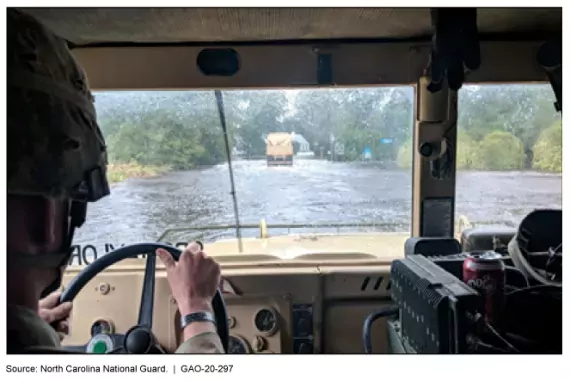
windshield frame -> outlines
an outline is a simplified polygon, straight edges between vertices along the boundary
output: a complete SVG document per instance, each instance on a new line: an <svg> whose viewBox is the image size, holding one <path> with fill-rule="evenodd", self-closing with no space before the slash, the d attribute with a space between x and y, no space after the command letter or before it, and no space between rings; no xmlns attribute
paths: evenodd
<svg viewBox="0 0 570 380"><path fill-rule="evenodd" d="M383 42L330 44L326 43L295 43L279 46L270 45L176 46L83 47L72 50L78 60L84 67L94 91L125 90L209 90L299 88L342 87L385 86L412 86L416 94L414 136L416 146L425 141L437 139L446 129L442 127L436 130L421 127L426 120L418 119L422 109L432 108L432 112L448 115L445 125L457 123L457 94L450 92L433 96L417 89L426 87L421 85L424 71L431 51L431 44L427 42L393 42ZM480 69L468 74L464 84L548 83L546 74L536 63L536 52L541 45L542 41L481 41L481 52L485 62ZM436 229L435 235L448 234L453 237L455 202L455 166L451 177L444 183L429 178L429 162L420 158L414 149L412 172L412 236L431 236L434 232L427 232L424 208L424 202L429 199L447 199L451 204L451 212L447 215L434 213L429 219L447 227ZM232 76L210 76L203 74L195 64L198 54L205 48L233 48L239 56L240 71ZM327 57L332 64L328 71L330 83L323 83L319 65L319 57ZM451 142L456 143L456 127L446 132Z"/></svg>
<svg viewBox="0 0 570 380"><path fill-rule="evenodd" d="M82 47L73 49L74 54L87 73L93 90L101 91L116 90L187 90L296 88L337 86L344 87L416 85L429 62L431 44L427 42L406 42L328 43L324 41L319 43L295 43L284 45L213 45L197 46L161 45L133 47ZM536 54L543 41L481 41L481 51L484 61L479 69L468 74L465 83L499 83L547 82L547 76L536 63ZM199 53L205 49L234 49L239 57L239 71L233 76L204 75L196 64ZM319 56L330 58L330 80L326 82L319 75Z"/></svg>

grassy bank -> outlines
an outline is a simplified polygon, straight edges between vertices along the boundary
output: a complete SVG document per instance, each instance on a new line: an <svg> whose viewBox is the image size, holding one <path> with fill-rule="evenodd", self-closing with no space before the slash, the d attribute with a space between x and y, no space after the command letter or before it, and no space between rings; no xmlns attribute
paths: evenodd
<svg viewBox="0 0 570 380"><path fill-rule="evenodd" d="M107 168L107 175L110 183L122 182L130 178L144 178L157 176L169 171L171 169L167 166L141 165L135 162L130 163L114 164L109 164Z"/></svg>

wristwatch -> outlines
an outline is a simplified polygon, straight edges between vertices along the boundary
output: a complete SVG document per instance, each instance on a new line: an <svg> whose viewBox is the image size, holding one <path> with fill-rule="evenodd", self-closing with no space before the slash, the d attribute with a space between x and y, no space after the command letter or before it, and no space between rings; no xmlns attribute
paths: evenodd
<svg viewBox="0 0 570 380"><path fill-rule="evenodd" d="M181 317L180 321L182 330L190 324L194 322L210 322L216 325L216 321L214 315L209 312L202 311L200 312L196 312L185 315Z"/></svg>

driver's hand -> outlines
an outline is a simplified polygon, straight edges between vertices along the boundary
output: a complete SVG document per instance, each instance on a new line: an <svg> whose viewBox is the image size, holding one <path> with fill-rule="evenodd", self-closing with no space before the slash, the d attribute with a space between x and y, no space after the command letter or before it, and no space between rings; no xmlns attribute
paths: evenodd
<svg viewBox="0 0 570 380"><path fill-rule="evenodd" d="M61 295L61 291L55 291L39 301L39 309L38 314L44 321L51 325L55 322L57 322L54 328L59 335L61 340L69 333L70 322L69 321L72 309L72 302L67 302L58 304Z"/></svg>
<svg viewBox="0 0 570 380"><path fill-rule="evenodd" d="M169 252L163 249L158 249L156 253L166 268L167 278L171 288L172 294L176 301L181 315L185 315L200 311L212 311L211 303L219 285L220 281L220 267L213 259L206 256L197 243L191 242L185 249L181 255L178 262L175 261Z"/></svg>

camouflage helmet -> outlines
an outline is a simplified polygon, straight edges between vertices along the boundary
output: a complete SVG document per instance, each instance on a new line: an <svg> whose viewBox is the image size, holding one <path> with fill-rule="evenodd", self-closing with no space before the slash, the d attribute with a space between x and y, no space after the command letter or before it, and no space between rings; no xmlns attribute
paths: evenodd
<svg viewBox="0 0 570 380"><path fill-rule="evenodd" d="M60 38L33 18L20 11L9 9L7 13L7 170L7 184L8 194L30 195L41 195L52 198L65 198L82 202L95 201L110 193L106 175L107 156L104 139L96 121L94 102L85 74L72 55L65 40Z"/></svg>

